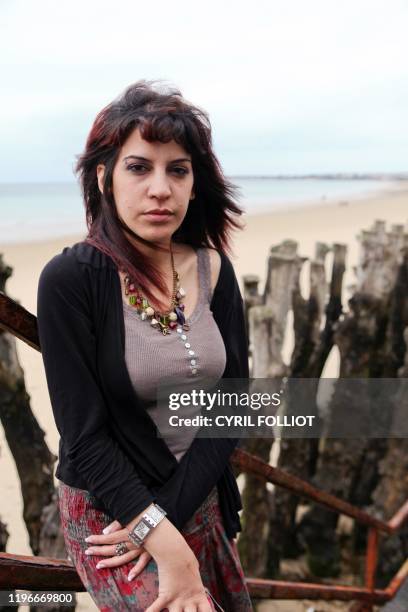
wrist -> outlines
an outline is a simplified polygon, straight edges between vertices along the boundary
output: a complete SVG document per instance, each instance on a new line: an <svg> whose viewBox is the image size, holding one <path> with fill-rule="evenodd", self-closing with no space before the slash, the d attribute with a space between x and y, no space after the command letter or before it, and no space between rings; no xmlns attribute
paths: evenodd
<svg viewBox="0 0 408 612"><path fill-rule="evenodd" d="M161 523L146 540L144 547L152 556L158 564L168 564L174 566L195 566L198 562L192 550L185 539L179 531L173 526L171 522L165 519Z"/></svg>
<svg viewBox="0 0 408 612"><path fill-rule="evenodd" d="M153 503L152 503L147 507L138 515L131 520L125 527L126 530L131 531L135 526L142 518L145 513L153 506Z"/></svg>
<svg viewBox="0 0 408 612"><path fill-rule="evenodd" d="M142 513L141 517L137 517L132 523L130 528L128 530L128 537L132 543L139 547L144 546L146 540L166 516L166 511L161 508L158 504L153 503Z"/></svg>

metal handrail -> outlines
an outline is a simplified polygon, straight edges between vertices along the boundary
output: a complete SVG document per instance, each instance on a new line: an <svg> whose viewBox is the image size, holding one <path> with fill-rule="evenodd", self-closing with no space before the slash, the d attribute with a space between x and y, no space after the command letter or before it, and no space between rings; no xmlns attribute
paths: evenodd
<svg viewBox="0 0 408 612"><path fill-rule="evenodd" d="M331 494L317 488L313 486L309 483L287 472L272 466L255 456L241 449L236 449L232 455L232 459L235 465L244 471L260 476L266 480L266 481L285 488L297 495L315 502L331 510L350 517L356 520L361 524L371 527L386 534L391 534L399 530L404 521L408 519L408 499L389 521L383 521L374 517L353 505Z"/></svg>

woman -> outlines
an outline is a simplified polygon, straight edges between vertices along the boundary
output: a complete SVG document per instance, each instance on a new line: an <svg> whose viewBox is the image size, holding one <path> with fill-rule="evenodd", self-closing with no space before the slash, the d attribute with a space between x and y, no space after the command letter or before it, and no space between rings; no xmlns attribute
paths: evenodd
<svg viewBox="0 0 408 612"><path fill-rule="evenodd" d="M236 217L243 213L233 200L233 187L225 180L212 149L210 125L206 114L183 99L177 90L160 91L151 83L139 80L98 114L77 165L85 200L88 237L57 255L42 270L38 290L38 327L49 392L60 439L58 470L60 513L66 548L87 590L101 610L135 610L181 612L207 612L211 610L252 611L234 538L239 530L240 497L229 460L237 439L204 439L185 432L167 438L158 436L168 417L155 402L160 380L169 375L182 388L212 378L248 378L248 356L241 295L232 266L226 254L230 229L241 227Z"/></svg>

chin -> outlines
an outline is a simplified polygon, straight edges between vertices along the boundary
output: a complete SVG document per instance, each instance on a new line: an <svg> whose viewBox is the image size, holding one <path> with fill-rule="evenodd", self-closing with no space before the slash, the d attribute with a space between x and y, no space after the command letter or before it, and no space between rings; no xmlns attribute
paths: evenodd
<svg viewBox="0 0 408 612"><path fill-rule="evenodd" d="M153 242L169 242L175 230L167 231L166 232L160 231L142 232L138 232L134 230L137 234L137 235L146 240Z"/></svg>

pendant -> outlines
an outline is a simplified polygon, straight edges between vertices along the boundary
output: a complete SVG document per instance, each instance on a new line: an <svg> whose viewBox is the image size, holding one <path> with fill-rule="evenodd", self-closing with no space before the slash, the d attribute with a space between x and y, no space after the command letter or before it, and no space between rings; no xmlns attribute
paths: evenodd
<svg viewBox="0 0 408 612"><path fill-rule="evenodd" d="M177 315L178 321L182 324L186 323L185 322L185 317L183 313L183 312L179 306L175 306L175 311Z"/></svg>
<svg viewBox="0 0 408 612"><path fill-rule="evenodd" d="M164 323L161 321L159 321L159 324L163 335L166 335L170 334L170 331L166 323Z"/></svg>

